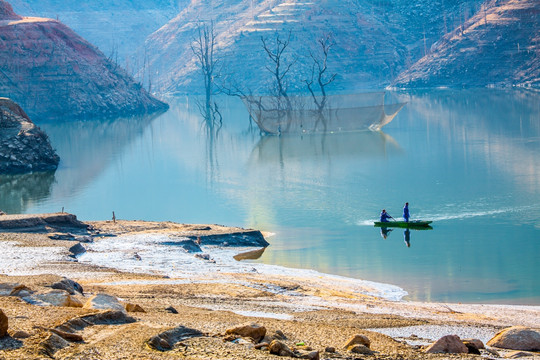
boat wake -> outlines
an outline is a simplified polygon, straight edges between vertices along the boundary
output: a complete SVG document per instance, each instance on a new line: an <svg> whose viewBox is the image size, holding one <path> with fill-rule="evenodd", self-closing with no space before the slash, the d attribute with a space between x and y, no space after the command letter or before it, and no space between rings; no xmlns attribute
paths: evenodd
<svg viewBox="0 0 540 360"><path fill-rule="evenodd" d="M429 220L436 222L451 220L460 220L479 217L484 217L502 214L517 213L528 211L539 206L533 206L511 207L494 210L490 210L466 211L458 213L452 214L444 214L424 213L420 213L417 215L418 219ZM373 226L374 222L379 221L378 217L373 219L358 220L357 225L359 226ZM401 218L396 218L397 220L401 220Z"/></svg>

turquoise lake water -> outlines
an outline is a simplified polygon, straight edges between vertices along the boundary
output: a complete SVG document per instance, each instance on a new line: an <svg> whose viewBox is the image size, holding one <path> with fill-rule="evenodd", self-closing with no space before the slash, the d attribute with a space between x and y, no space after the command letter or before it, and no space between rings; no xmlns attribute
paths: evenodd
<svg viewBox="0 0 540 360"><path fill-rule="evenodd" d="M409 292L409 299L425 301L540 304L540 95L532 92L488 90L462 91L440 91L387 94L387 102L406 101L407 105L383 131L305 136L262 137L250 121L243 105L235 99L220 99L225 124L217 135L209 136L203 129L198 109L191 97L170 99L171 108L167 113L152 117L114 120L39 124L49 135L62 160L57 173L10 176L0 175L0 209L12 213L57 212L63 208L84 220L110 219L113 211L121 219L167 220L185 223L214 223L256 228L275 234L268 239L271 245L257 261L297 268L309 268L324 272L397 285ZM410 203L411 218L434 219L433 230L412 231L407 245L403 229L394 229L384 240L380 229L371 226L383 207L397 219L406 200Z"/></svg>

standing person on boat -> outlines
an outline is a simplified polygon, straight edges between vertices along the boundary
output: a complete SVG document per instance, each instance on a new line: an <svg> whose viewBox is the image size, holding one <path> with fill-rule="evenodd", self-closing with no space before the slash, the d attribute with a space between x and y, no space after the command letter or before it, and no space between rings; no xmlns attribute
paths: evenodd
<svg viewBox="0 0 540 360"><path fill-rule="evenodd" d="M389 222L389 219L395 219L389 215L386 211L387 210L383 209L380 215L380 222Z"/></svg>
<svg viewBox="0 0 540 360"><path fill-rule="evenodd" d="M405 222L409 222L410 215L409 212L409 206L408 208L409 203L407 201L403 209L403 217L405 221Z"/></svg>

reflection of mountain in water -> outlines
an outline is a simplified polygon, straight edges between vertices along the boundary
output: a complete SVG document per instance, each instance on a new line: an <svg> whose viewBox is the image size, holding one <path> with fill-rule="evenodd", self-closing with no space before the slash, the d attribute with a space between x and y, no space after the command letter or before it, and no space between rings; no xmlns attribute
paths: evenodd
<svg viewBox="0 0 540 360"><path fill-rule="evenodd" d="M313 160L336 157L350 157L355 158L364 157L385 156L388 151L400 151L399 144L390 136L382 132L371 132L357 132L333 134L314 134L303 136L270 136L262 137L252 152L251 157L251 161L255 162L268 163L276 161L282 162L288 160Z"/></svg>
<svg viewBox="0 0 540 360"><path fill-rule="evenodd" d="M140 116L129 118L120 118L112 120L98 120L40 124L48 134L61 159L60 166L56 174L56 184L53 189L56 196L71 196L89 184L107 168L111 162L118 157L129 144L142 135L144 130L159 114Z"/></svg>
<svg viewBox="0 0 540 360"><path fill-rule="evenodd" d="M465 143L470 145L466 148L472 158L480 155L484 156L484 161L494 169L498 168L511 177L521 187L536 195L540 191L539 164L537 160L539 153L533 150L537 148L523 143L523 139L540 132L540 94L534 91L522 90L501 90L481 89L475 90L417 92L407 97L411 112L420 114L420 117L437 122L442 132L439 136L442 142L448 141L448 134L459 138Z"/></svg>
<svg viewBox="0 0 540 360"><path fill-rule="evenodd" d="M10 175L0 175L0 209L8 213L20 213L24 211L30 203L37 202L50 196L52 184L55 182L55 171L51 172L43 172L26 174Z"/></svg>

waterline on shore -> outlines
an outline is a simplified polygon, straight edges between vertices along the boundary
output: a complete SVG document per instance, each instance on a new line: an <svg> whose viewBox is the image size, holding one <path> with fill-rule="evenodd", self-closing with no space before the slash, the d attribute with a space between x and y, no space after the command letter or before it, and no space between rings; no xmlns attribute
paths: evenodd
<svg viewBox="0 0 540 360"><path fill-rule="evenodd" d="M262 274L268 276L279 276L323 284L329 287L344 289L359 294L377 297L397 302L407 295L406 291L397 286L321 273L313 270L295 269L272 265L235 260L233 256L254 248L236 247L201 246L203 253L208 255L207 259L197 257L195 253L186 252L182 247L165 245L171 239L165 234L136 234L116 237L112 239L101 239L87 246L88 251L78 257L79 262L85 263L132 273L142 273L166 276L175 279L190 278L189 282L196 281L197 276L205 282L218 281L226 274ZM286 290L279 288L273 288L269 285L264 290L269 292L281 293Z"/></svg>

